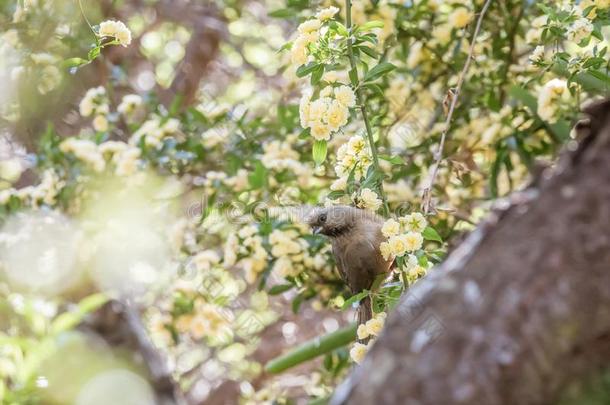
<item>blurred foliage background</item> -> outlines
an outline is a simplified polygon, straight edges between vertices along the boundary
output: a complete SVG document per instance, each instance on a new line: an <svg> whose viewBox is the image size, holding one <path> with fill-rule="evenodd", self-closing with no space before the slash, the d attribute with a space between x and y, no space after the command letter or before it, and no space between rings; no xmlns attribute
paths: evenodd
<svg viewBox="0 0 610 405"><path fill-rule="evenodd" d="M386 217L387 254L396 258L397 267L372 295L377 316L364 333L375 336L380 332L386 311L488 212L494 201L528 185L553 163L561 148L573 144L579 136L570 130L584 101L608 95L608 0L546 1L510 0L491 2L475 39L474 32L485 2L460 0L352 1L349 23L345 3L332 1L40 0L0 0L0 401L7 404L203 403L305 403L325 400L367 348L349 345L356 337L352 305L365 295L351 296L336 273L328 241L312 234L303 221L311 206L343 203L374 210ZM469 56L473 58L460 88L459 76ZM430 209L421 209L425 189L431 197ZM318 336L324 342L290 350ZM449 128L445 124L453 100L456 106ZM410 247L400 245L399 233L409 236ZM447 139L439 157L439 142L447 130ZM438 176L429 182L438 161Z"/></svg>

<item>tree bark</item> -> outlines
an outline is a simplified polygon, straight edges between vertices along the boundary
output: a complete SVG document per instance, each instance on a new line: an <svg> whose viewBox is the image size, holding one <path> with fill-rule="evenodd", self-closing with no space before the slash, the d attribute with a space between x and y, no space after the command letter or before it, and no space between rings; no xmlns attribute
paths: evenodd
<svg viewBox="0 0 610 405"><path fill-rule="evenodd" d="M587 126L589 134L576 148L573 140L553 172L544 174L537 188L530 188L499 204L499 209L440 265L404 295L389 317L387 326L364 361L336 391L333 404L509 404L555 404L569 384L581 382L610 362L610 100L586 109L591 119Z"/></svg>

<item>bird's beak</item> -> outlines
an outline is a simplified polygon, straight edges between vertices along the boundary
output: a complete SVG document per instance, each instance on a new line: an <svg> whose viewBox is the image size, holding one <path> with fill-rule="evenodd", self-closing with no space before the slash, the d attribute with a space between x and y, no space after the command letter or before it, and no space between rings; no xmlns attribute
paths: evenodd
<svg viewBox="0 0 610 405"><path fill-rule="evenodd" d="M321 226L313 226L312 229L312 231L314 235L318 235L321 232L322 228Z"/></svg>

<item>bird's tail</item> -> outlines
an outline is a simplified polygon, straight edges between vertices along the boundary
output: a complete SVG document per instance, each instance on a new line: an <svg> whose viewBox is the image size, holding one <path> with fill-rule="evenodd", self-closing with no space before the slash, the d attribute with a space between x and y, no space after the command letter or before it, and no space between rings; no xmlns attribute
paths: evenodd
<svg viewBox="0 0 610 405"><path fill-rule="evenodd" d="M372 305L371 300L369 296L362 299L357 310L357 321L358 325L364 324L372 318ZM358 340L359 343L367 344L369 340L368 337L364 339Z"/></svg>

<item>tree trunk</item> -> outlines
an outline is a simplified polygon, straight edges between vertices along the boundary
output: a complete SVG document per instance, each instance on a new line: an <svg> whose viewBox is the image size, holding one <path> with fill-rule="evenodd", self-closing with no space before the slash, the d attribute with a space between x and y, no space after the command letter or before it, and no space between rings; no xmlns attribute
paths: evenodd
<svg viewBox="0 0 610 405"><path fill-rule="evenodd" d="M387 326L363 363L335 393L333 404L505 404L554 404L569 384L580 382L610 363L610 100L586 109L591 121L584 127L589 133L577 149L563 156L552 174L545 173L538 187L528 189L499 204L499 209L438 267L406 293L389 317ZM575 149L573 140L568 149Z"/></svg>

